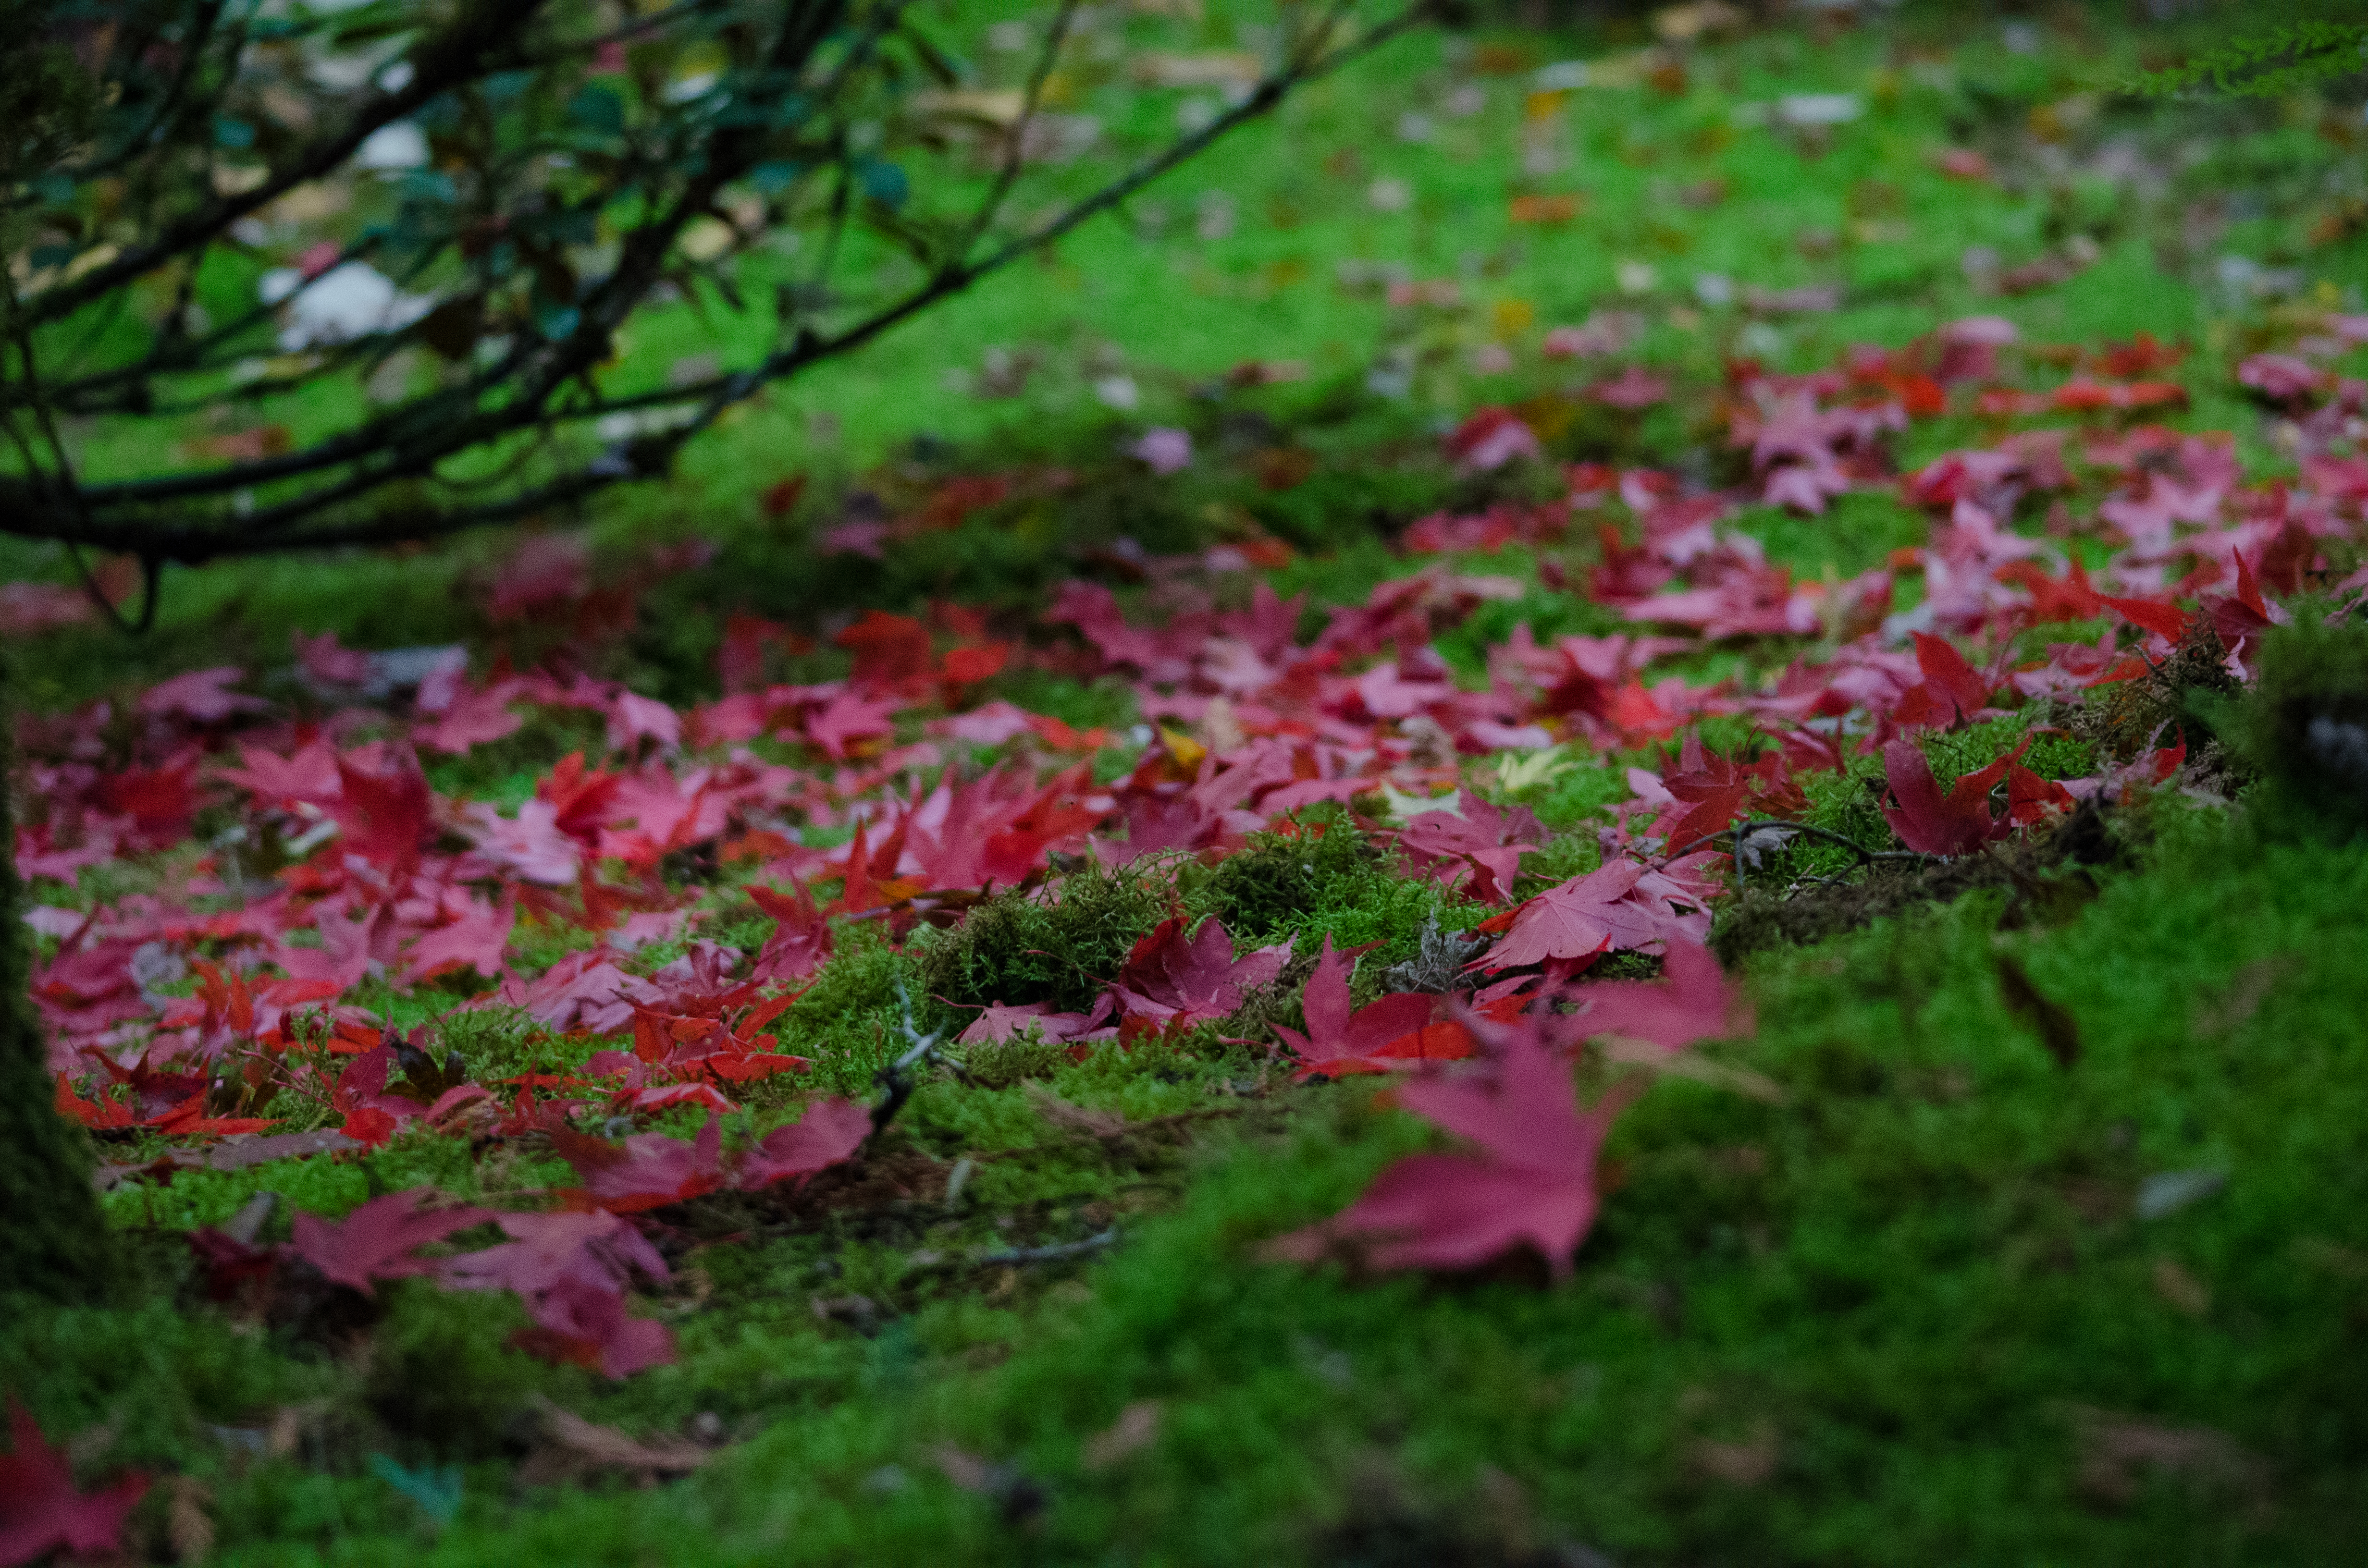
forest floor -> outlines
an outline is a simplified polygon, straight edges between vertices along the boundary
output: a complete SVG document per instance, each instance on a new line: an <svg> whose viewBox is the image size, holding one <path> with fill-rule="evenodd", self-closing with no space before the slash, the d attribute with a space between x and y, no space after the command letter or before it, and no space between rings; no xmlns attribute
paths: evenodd
<svg viewBox="0 0 2368 1568"><path fill-rule="evenodd" d="M82 1516L132 1559L270 1562L2339 1563L2368 1506L2368 658L2355 606L2368 586L2368 196L2358 98L2152 104L2108 91L2141 43L2105 6L1998 23L1912 7L1701 37L1429 34L1321 86L1044 264L777 395L588 528L175 577L156 631L130 643L86 616L56 558L0 551L19 734L19 864L61 1110L85 1122L135 1280L113 1306L0 1313L0 1389L69 1460ZM704 352L683 311L648 326L636 366Z"/></svg>

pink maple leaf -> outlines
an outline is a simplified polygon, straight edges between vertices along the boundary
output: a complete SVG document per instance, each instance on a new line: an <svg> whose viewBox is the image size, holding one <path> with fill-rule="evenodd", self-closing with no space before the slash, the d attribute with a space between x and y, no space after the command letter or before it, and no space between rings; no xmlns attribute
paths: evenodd
<svg viewBox="0 0 2368 1568"><path fill-rule="evenodd" d="M1303 1078L1319 1074L1336 1077L1384 1071L1425 1059L1451 1059L1469 1053L1469 1037L1458 1024L1429 1027L1437 999L1429 994L1404 994L1386 996L1352 1012L1349 978L1352 954L1337 953L1327 933L1315 970L1302 995L1305 1033L1277 1025L1275 1032L1301 1061L1294 1075Z"/></svg>
<svg viewBox="0 0 2368 1568"><path fill-rule="evenodd" d="M835 761L848 758L851 743L893 734L893 719L900 705L893 701L884 701L842 690L805 721L805 736Z"/></svg>
<svg viewBox="0 0 2368 1568"><path fill-rule="evenodd" d="M560 827L558 809L551 801L537 798L522 802L514 820L501 817L491 802L473 801L465 808L466 832L474 839L476 853L494 866L527 881L547 886L567 886L575 882L580 873L581 847L577 840Z"/></svg>
<svg viewBox="0 0 2368 1568"><path fill-rule="evenodd" d="M241 713L267 710L269 705L261 699L225 689L229 685L244 677L245 670L233 665L188 672L153 687L139 699L139 711L150 717L180 718L199 724L211 724Z"/></svg>
<svg viewBox="0 0 2368 1568"><path fill-rule="evenodd" d="M734 1186L750 1191L791 1177L801 1178L851 1159L872 1131L871 1114L865 1107L842 1097L831 1097L811 1104L798 1122L775 1129L746 1153L734 1176Z"/></svg>
<svg viewBox="0 0 2368 1568"><path fill-rule="evenodd" d="M332 983L341 993L384 967L379 949L390 930L382 909L366 911L359 920L346 920L324 907L315 915L315 928L321 938L320 947L298 947L283 941L274 947L272 957L294 979Z"/></svg>
<svg viewBox="0 0 2368 1568"><path fill-rule="evenodd" d="M372 1199L352 1211L343 1221L331 1221L301 1211L293 1219L290 1251L316 1268L327 1280L350 1287L367 1296L375 1294L372 1281L435 1272L439 1263L413 1256L415 1249L495 1217L472 1206L436 1210L427 1206L441 1195L430 1187L418 1187Z"/></svg>
<svg viewBox="0 0 2368 1568"><path fill-rule="evenodd" d="M521 1008L533 1019L556 1031L582 1028L597 1035L615 1032L630 1024L634 1005L658 1002L660 993L648 981L625 973L599 949L566 955L533 983L519 987L512 981L505 985L500 1001Z"/></svg>
<svg viewBox="0 0 2368 1568"><path fill-rule="evenodd" d="M501 972L507 946L517 919L516 902L507 901L497 908L472 900L468 914L421 937L410 949L405 959L404 979L415 983L455 970L472 969L482 976L497 976Z"/></svg>
<svg viewBox="0 0 2368 1568"><path fill-rule="evenodd" d="M286 757L252 744L241 747L243 767L220 769L216 777L246 791L262 804L283 805L293 802L321 802L336 798L340 790L336 754L327 744L316 740Z"/></svg>
<svg viewBox="0 0 2368 1568"><path fill-rule="evenodd" d="M560 1211L545 1213L505 1213L491 1216L512 1240L494 1246L441 1259L436 1268L442 1282L455 1289L506 1289L529 1297L567 1279L612 1291L622 1291L635 1269L657 1280L668 1278L668 1268L657 1250L628 1221L609 1212Z"/></svg>
<svg viewBox="0 0 2368 1568"><path fill-rule="evenodd" d="M614 1380L676 1359L675 1341L670 1330L661 1324L629 1314L622 1292L601 1290L567 1278L530 1299L529 1306L536 1325L516 1335L518 1346L552 1361L586 1366Z"/></svg>
<svg viewBox="0 0 2368 1568"><path fill-rule="evenodd" d="M573 1132L553 1131L553 1149L575 1169L587 1193L598 1206L613 1212L633 1212L668 1205L715 1191L724 1185L725 1175L721 1163L721 1121L712 1114L693 1143L655 1132L628 1137L620 1145Z"/></svg>
<svg viewBox="0 0 2368 1568"><path fill-rule="evenodd" d="M1588 1005L1574 1022L1582 1036L1615 1034L1645 1040L1673 1053L1702 1040L1750 1034L1754 1027L1751 1009L1739 986L1727 983L1714 956L1702 945L1674 937L1666 942L1664 977L1659 981L1599 982L1580 987L1574 995Z"/></svg>
<svg viewBox="0 0 2368 1568"><path fill-rule="evenodd" d="M666 703L628 691L620 692L608 714L608 742L611 751L632 751L643 738L655 740L663 749L675 750L681 744L682 716Z"/></svg>
<svg viewBox="0 0 2368 1568"><path fill-rule="evenodd" d="M300 631L290 634L300 665L313 682L325 687L359 687L369 681L373 668L370 653L344 647L334 629L311 638Z"/></svg>
<svg viewBox="0 0 2368 1568"><path fill-rule="evenodd" d="M1604 1139L1623 1101L1610 1097L1585 1113L1578 1107L1569 1066L1529 1028L1513 1034L1500 1055L1495 1084L1488 1088L1471 1079L1417 1079L1397 1091L1404 1107L1480 1147L1482 1154L1427 1153L1402 1159L1383 1172L1351 1207L1324 1222L1278 1239L1270 1250L1281 1257L1313 1262L1344 1241L1358 1245L1373 1267L1458 1269L1478 1266L1526 1244L1543 1256L1558 1279L1570 1272L1570 1257L1599 1211L1598 1165Z"/></svg>
<svg viewBox="0 0 2368 1568"><path fill-rule="evenodd" d="M1631 363L1618 377L1597 383L1587 392L1590 398L1611 407L1633 412L1655 405L1666 400L1669 391L1669 383L1665 378L1652 374L1640 365Z"/></svg>
<svg viewBox="0 0 2368 1568"><path fill-rule="evenodd" d="M611 1212L495 1215L510 1242L441 1261L438 1277L450 1289L507 1289L523 1299L537 1326L519 1335L520 1346L552 1360L589 1366L614 1379L674 1359L673 1335L663 1324L632 1317L625 1312L624 1293L635 1270L661 1281L669 1276L662 1256L627 1221Z"/></svg>
<svg viewBox="0 0 2368 1568"><path fill-rule="evenodd" d="M1537 458L1542 450L1535 432L1517 415L1508 408L1490 406L1478 409L1444 439L1448 453L1467 468L1485 471L1497 469L1519 457Z"/></svg>
<svg viewBox="0 0 2368 1568"><path fill-rule="evenodd" d="M0 1565L9 1568L34 1562L61 1549L75 1556L119 1551L125 1517L148 1489L147 1478L137 1471L126 1474L101 1491L85 1494L74 1489L67 1451L49 1447L32 1415L10 1399L11 1452L0 1456Z"/></svg>
<svg viewBox="0 0 2368 1568"><path fill-rule="evenodd" d="M62 585L28 582L10 582L0 585L0 636L30 637L61 626L77 624L93 619L96 610L86 595Z"/></svg>
<svg viewBox="0 0 2368 1568"><path fill-rule="evenodd" d="M1080 1039L1109 1017L1114 1005L1107 992L1090 1013L1056 1012L1049 1003L1007 1005L997 1002L988 1004L957 1038L957 1043L970 1045L1006 1041L1033 1030L1049 1043Z"/></svg>
<svg viewBox="0 0 2368 1568"><path fill-rule="evenodd" d="M414 725L410 733L413 744L450 755L464 754L476 745L506 738L522 727L525 721L509 708L517 688L507 681L483 689L462 692L428 723Z"/></svg>
<svg viewBox="0 0 2368 1568"><path fill-rule="evenodd" d="M1503 937L1477 964L1489 971L1550 961L1572 962L1619 947L1637 946L1633 917L1619 908L1644 875L1643 867L1622 858L1549 890L1482 926L1485 931L1500 920L1507 922Z"/></svg>
<svg viewBox="0 0 2368 1568"><path fill-rule="evenodd" d="M1185 935L1186 921L1181 916L1167 919L1136 944L1111 991L1126 1014L1163 1022L1194 1022L1222 1017L1238 1009L1247 992L1272 982L1289 960L1290 941L1235 959L1232 939L1220 921L1210 919L1189 940Z"/></svg>

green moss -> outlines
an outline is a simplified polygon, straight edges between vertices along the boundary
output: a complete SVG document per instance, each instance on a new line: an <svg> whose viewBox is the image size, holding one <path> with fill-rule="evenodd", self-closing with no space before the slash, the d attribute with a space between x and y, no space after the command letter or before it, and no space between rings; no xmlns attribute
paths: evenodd
<svg viewBox="0 0 2368 1568"><path fill-rule="evenodd" d="M1118 974L1135 943L1173 909L1174 892L1165 873L1139 866L1112 870L1092 868L1062 878L1041 892L1000 893L973 910L954 927L919 950L917 970L926 994L936 1002L965 1009L997 1002L1012 1005L1050 1003L1062 1011L1085 1011Z"/></svg>
<svg viewBox="0 0 2368 1568"><path fill-rule="evenodd" d="M507 1292L443 1292L428 1282L404 1280L381 1288L388 1311L372 1330L359 1397L406 1455L439 1461L487 1458L502 1453L531 1393L563 1389L573 1381L506 1345L509 1333L527 1325L526 1313Z"/></svg>
<svg viewBox="0 0 2368 1568"><path fill-rule="evenodd" d="M2266 820L2288 831L2350 836L2368 827L2368 627L2356 615L2330 621L2324 607L2305 600L2294 606L2294 623L2266 632L2257 648L2258 684L2241 698L2203 703L2203 715L2261 779L2249 802Z"/></svg>
<svg viewBox="0 0 2368 1568"><path fill-rule="evenodd" d="M1345 807L1325 801L1293 813L1286 830L1251 834L1247 847L1210 868L1190 867L1178 878L1194 912L1218 917L1239 945L1264 946L1311 928L1325 914L1349 912L1374 896L1387 898L1393 879L1387 857L1356 828Z"/></svg>

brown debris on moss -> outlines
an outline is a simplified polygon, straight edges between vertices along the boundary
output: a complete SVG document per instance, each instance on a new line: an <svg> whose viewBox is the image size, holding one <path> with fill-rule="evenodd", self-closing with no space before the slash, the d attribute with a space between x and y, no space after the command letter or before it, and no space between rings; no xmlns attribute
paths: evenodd
<svg viewBox="0 0 2368 1568"><path fill-rule="evenodd" d="M2085 801L2051 826L1964 857L1920 862L1877 861L1860 880L1796 886L1782 892L1748 885L1718 909L1710 944L1723 962L1732 965L1751 953L1783 946L1807 945L1927 904L1946 903L1978 891L2005 888L2011 895L2000 924L2010 927L2053 924L2092 898L2098 890L2089 869L2116 863L2126 850L2110 815L2093 801Z"/></svg>

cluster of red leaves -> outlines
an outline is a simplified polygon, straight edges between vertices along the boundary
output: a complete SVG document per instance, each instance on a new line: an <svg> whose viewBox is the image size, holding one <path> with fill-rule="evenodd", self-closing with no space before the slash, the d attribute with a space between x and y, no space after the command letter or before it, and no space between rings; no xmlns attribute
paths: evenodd
<svg viewBox="0 0 2368 1568"><path fill-rule="evenodd" d="M2367 589L2328 570L2368 525L2368 462L2352 455L2368 389L2334 366L2368 324L2333 315L2237 370L2300 460L2299 478L2247 484L2229 441L2142 422L2175 402L2180 349L2144 339L2084 354L2022 350L2010 323L1981 316L1797 377L1739 361L1706 393L1623 361L1635 324L1610 316L1548 335L1550 355L1599 361L1578 396L1624 414L1693 395L1725 428L1745 478L1722 490L1655 468L1575 464L1559 499L1422 518L1398 542L1423 562L1337 609L1223 581L1282 558L1261 540L1180 558L1111 558L1140 590L1129 604L1099 582L1065 582L1028 635L957 605L862 616L836 635L848 673L806 685L776 680L799 635L744 615L723 630L717 699L678 708L582 673L631 623L639 590L705 556L672 546L601 582L579 541L530 538L484 585L484 612L505 639L544 638L546 663L472 671L467 649L366 652L300 636L301 712L248 692L237 667L189 671L117 703L28 722L17 865L36 884L186 844L203 812L235 824L202 855L162 858L137 893L38 905L28 920L48 943L34 980L62 1109L99 1131L218 1138L256 1129L274 1092L324 1102L365 1145L409 1130L540 1131L572 1139L587 1203L633 1209L794 1176L855 1132L853 1107L730 1161L710 1139L582 1140L568 1124L602 1095L609 1115L732 1106L739 1085L807 1066L769 1031L834 950L834 921L878 920L894 942L996 890L1032 885L1069 855L1224 857L1313 802L1421 801L1395 837L1405 868L1494 907L1466 1002L1403 994L1351 1008L1349 955L1325 944L1286 1043L1304 1074L1375 1072L1471 1056L1482 1028L1536 1018L1605 952L1660 952L1671 968L1660 1040L1706 925L1728 826L1804 811L1804 777L1880 754L1895 833L1919 852L1963 855L2094 794L2175 778L2183 741L2089 779L2043 779L2014 754L1941 787L1916 737L2144 675L2201 622L2213 627L2237 676L2299 588ZM1221 1019L1282 974L1289 945L1237 955L1223 926L1167 921L1143 940L1088 1014L996 1003L962 1033L972 1042L1032 1030L1078 1049ZM1522 897L1521 869L1547 838L1532 816L1479 798L1463 765L1495 753L1656 745L1684 736L1660 767L1632 768L1599 869ZM362 988L432 983L599 1043L578 1075L474 1085L407 1071ZM1816 515L1850 490L1894 491L1930 520L1926 541L1850 580L1795 581L1736 521L1755 505ZM515 810L438 792L417 757L461 755L517 732L531 713L591 717L605 744L556 764ZM1551 585L1588 597L1626 630L1543 641L1517 624L1475 679L1441 653L1441 636L1530 589L1471 559L1520 544ZM1086 756L1114 740L986 696L991 681L1022 667L1126 684L1147 727L1133 768L1104 787ZM682 866L706 860L754 870L748 895L775 926L754 956L702 941L653 973L640 953L689 937L709 910ZM865 550L1005 504L1034 480L985 473L950 480L894 523L842 525L835 547ZM1475 470L1543 460L1544 444L1519 409L1481 409L1446 437L1447 456ZM1952 410L1988 420L1982 441L1897 474L1892 437ZM594 1271L535 1283L552 1333L601 1345ZM1738 640L1791 660L1769 678L1696 681L1668 668ZM1691 725L1712 716L1748 722L1760 739L1732 756L1707 750ZM559 927L569 955L538 972L520 965L520 930ZM1571 1167L1590 1124L1571 1108L1547 1165ZM2093 637L2016 655L2031 629L2078 623ZM1601 984L1577 988L1599 1020L1645 1002ZM1592 537L1596 558L1573 564L1560 547Z"/></svg>
<svg viewBox="0 0 2368 1568"><path fill-rule="evenodd" d="M191 1235L218 1294L230 1294L244 1281L268 1278L283 1258L302 1261L324 1282L372 1297L382 1281L427 1275L450 1290L508 1290L526 1303L533 1326L520 1336L521 1346L552 1360L584 1365L616 1379L674 1358L673 1336L664 1325L629 1313L626 1297L635 1274L661 1282L669 1277L663 1257L628 1217L723 1189L753 1191L805 1178L854 1158L872 1129L869 1111L849 1101L829 1097L728 1159L722 1153L720 1119L712 1118L691 1143L660 1134L638 1134L616 1145L556 1126L548 1130L554 1146L578 1171L584 1187L564 1194L577 1206L551 1213L495 1212L472 1206L444 1204L434 1188L415 1188L373 1199L337 1221L300 1212L285 1248L254 1248L207 1228ZM470 1252L428 1257L419 1250L485 1224L495 1224L508 1240Z"/></svg>

